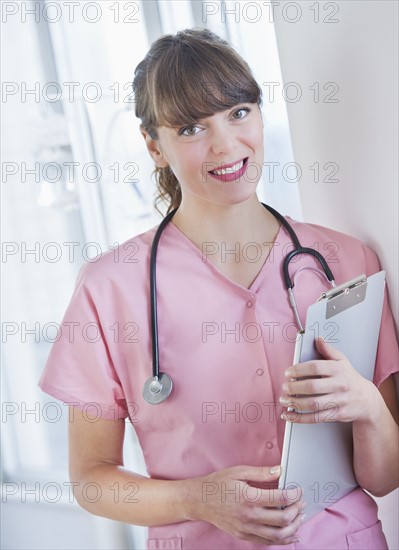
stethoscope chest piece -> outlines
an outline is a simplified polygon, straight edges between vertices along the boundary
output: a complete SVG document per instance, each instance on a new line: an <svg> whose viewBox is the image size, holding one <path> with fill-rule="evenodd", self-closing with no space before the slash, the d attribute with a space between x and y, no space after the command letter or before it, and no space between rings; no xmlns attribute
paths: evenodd
<svg viewBox="0 0 399 550"><path fill-rule="evenodd" d="M153 376L146 381L144 385L143 392L143 396L146 401L151 404L158 404L166 400L172 391L173 385L171 378L165 373L160 372L158 376Z"/></svg>

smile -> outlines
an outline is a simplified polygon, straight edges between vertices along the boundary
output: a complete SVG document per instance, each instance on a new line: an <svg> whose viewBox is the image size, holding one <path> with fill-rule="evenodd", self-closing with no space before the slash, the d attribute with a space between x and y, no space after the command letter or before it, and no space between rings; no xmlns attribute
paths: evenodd
<svg viewBox="0 0 399 550"><path fill-rule="evenodd" d="M231 164L223 164L215 169L209 171L208 173L212 176L222 181L233 181L241 177L244 173L247 167L248 157Z"/></svg>

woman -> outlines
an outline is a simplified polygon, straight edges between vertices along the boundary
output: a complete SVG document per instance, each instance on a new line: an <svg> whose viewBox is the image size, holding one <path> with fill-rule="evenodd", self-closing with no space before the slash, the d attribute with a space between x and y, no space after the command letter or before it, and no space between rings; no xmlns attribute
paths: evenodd
<svg viewBox="0 0 399 550"><path fill-rule="evenodd" d="M118 255L111 251L81 269L63 324L77 327L73 341L63 337L53 347L40 384L43 390L71 405L70 438L70 474L77 501L90 512L124 522L150 526L148 548L246 548L282 546L296 548L387 548L374 501L363 489L380 496L397 488L398 432L393 373L398 371L396 342L391 314L386 299L373 384L362 377L338 351L322 340L315 341L323 360L291 366L295 339L295 320L281 276L281 260L292 245L288 232L259 201L255 193L263 163L263 124L260 110L261 92L247 65L228 44L207 30L189 30L157 40L136 70L133 84L142 134L155 165L160 194L176 212L162 233L157 258L158 328L161 370L169 374L174 383L170 398L155 406L144 400L142 390L152 371L149 301L149 259L155 228L120 245ZM285 406L294 395L302 410L311 410L315 402L337 404L336 420L353 423L354 469L360 487L305 523L302 492L277 490L285 419L293 419ZM380 269L375 253L353 238L322 227L290 221L302 244L326 250L333 243L332 265L337 285L365 272L368 276ZM301 277L297 292L299 317L304 320L307 308L327 287L314 259L305 254L292 264L291 275ZM144 453L149 477L140 476L123 468L124 423L128 416L135 427ZM316 422L316 414L303 414L301 421ZM88 327L96 325L99 337L88 336ZM306 382L285 382L301 376L312 377ZM319 421L332 411L320 412Z"/></svg>

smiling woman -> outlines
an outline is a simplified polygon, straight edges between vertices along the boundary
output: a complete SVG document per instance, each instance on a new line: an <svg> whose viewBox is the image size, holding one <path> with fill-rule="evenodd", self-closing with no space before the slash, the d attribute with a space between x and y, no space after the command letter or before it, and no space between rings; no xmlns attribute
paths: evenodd
<svg viewBox="0 0 399 550"><path fill-rule="evenodd" d="M133 86L136 102L136 116L141 119L143 128L153 140L158 137L158 128L163 126L175 130L177 135L192 138L201 132L201 125L197 123L217 113L230 110L229 116L232 122L242 120L252 110L260 117L260 110L255 108L261 106L261 90L254 78L248 65L229 44L208 30L189 30L175 35L168 35L157 41L144 59L136 68ZM156 158L156 175L159 191L159 200L170 200L169 210L178 207L181 201L181 191L178 178L168 164L160 166L160 160ZM203 163L210 162L216 169L219 165L212 159L203 159ZM251 104L247 106L237 110L238 104ZM241 159L231 159L234 165ZM185 154L192 152L186 148Z"/></svg>
<svg viewBox="0 0 399 550"><path fill-rule="evenodd" d="M362 377L344 356L325 341L315 342L320 359L295 365L295 372L311 374L299 388L297 380L289 383L296 339L288 339L286 328L296 323L283 282L280 259L294 243L293 228L302 244L313 243L323 249L336 243L334 278L339 285L363 273L369 276L380 269L375 253L354 238L320 226L288 220L263 207L256 194L263 158L263 125L260 110L260 91L246 63L224 41L208 31L190 30L159 38L136 70L134 85L142 135L156 167L160 192L172 211L159 227L136 236L117 248L121 255L133 245L138 255L115 265L113 253L104 254L97 262L83 266L63 322L83 326L96 322L101 336L93 342L78 334L73 343L64 338L55 342L40 383L43 390L73 406L70 425L70 475L78 503L92 513L128 523L150 526L147 548L253 549L256 542L266 548L295 544L296 549L345 548L387 549L375 502L366 491L382 496L397 487L398 436L397 413L392 374L398 371L396 341L389 304L385 301L373 382ZM360 487L305 522L303 490L277 490L286 417L295 422L318 423L318 401L336 407L338 421L353 423L353 469ZM297 293L299 318L304 318L308 307L325 291L326 280L312 254L301 254L290 269L292 278L301 273L301 287ZM123 468L124 426L128 416L136 431L145 456L148 478ZM169 399L150 399L146 388L158 395L163 378L148 378L158 350L161 369L173 382ZM159 306L158 318L159 348L154 345L151 309L155 293ZM149 283L154 247L159 242L156 287ZM115 339L114 325L135 328L133 338ZM294 420L286 409L293 396L305 405ZM100 498L89 501L85 492L87 485L99 486ZM256 405L258 411L267 406L268 414L250 416L247 408ZM274 331L251 335L250 328L271 326ZM94 420L87 415L87 405L95 403L97 415ZM245 253L249 245L257 250L255 257ZM204 246L215 251L208 257L203 254Z"/></svg>

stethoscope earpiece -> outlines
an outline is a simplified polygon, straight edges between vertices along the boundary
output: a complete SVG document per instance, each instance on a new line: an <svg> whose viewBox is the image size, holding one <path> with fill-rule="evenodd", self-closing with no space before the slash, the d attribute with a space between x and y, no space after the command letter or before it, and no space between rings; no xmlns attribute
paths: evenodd
<svg viewBox="0 0 399 550"><path fill-rule="evenodd" d="M173 385L171 378L165 373L159 373L159 376L153 376L146 381L143 388L143 396L146 401L151 404L158 404L166 400L172 391Z"/></svg>

